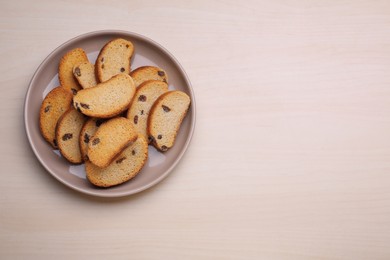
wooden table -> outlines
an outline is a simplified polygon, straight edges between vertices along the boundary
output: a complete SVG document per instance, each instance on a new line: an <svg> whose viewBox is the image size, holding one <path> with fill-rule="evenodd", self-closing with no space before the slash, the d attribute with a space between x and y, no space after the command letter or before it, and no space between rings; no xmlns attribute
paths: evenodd
<svg viewBox="0 0 390 260"><path fill-rule="evenodd" d="M86 1L0 1L0 85L1 89L0 116L1 155L0 210L0 259L390 259L390 1L319 0L235 1ZM29 82L38 66L52 50L72 37L88 32L103 29L115 29L137 32L155 40L167 48L181 63L192 81L197 101L197 125L191 146L181 162L169 177L155 187L136 195L118 199L100 199L80 194L59 183L44 170L29 147L23 124L23 103Z"/></svg>

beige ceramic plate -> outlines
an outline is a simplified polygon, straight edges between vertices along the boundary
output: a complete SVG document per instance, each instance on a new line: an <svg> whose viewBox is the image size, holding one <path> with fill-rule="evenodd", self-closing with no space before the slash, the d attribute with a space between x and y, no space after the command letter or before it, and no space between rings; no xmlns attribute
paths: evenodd
<svg viewBox="0 0 390 260"><path fill-rule="evenodd" d="M109 30L94 32L82 35L68 41L53 51L38 68L30 83L25 99L24 116L26 132L32 149L40 162L55 178L64 184L78 191L91 195L103 197L118 197L133 194L144 190L156 184L169 174L180 160L188 147L194 130L195 122L195 105L194 94L189 80L180 64L169 52L157 43L143 36L130 32ZM149 146L149 158L143 169L133 180L118 186L106 189L94 187L86 179L84 165L71 165L61 156L58 150L53 150L40 134L39 125L39 111L41 103L49 91L59 85L57 70L60 59L65 53L74 48L81 47L87 52L89 60L94 63L99 52L103 45L112 39L121 37L132 41L135 47L135 53L132 63L132 69L146 65L154 65L162 68L167 72L169 79L169 89L185 91L191 98L191 105L188 113L182 124L174 146L165 153L157 152L153 147Z"/></svg>

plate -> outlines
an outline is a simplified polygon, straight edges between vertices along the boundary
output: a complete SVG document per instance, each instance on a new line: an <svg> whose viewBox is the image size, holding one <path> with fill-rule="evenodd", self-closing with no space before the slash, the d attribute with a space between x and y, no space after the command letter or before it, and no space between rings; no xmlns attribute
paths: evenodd
<svg viewBox="0 0 390 260"><path fill-rule="evenodd" d="M28 87L24 107L24 118L26 133L31 147L37 158L47 171L60 182L73 189L86 194L102 197L119 197L134 194L144 190L158 183L166 177L178 163L189 146L195 128L195 102L193 90L189 80L184 70L177 60L166 49L156 42L141 35L130 32L108 30L88 33L69 40L57 48L44 60L35 73ZM186 117L183 121L174 146L165 153L160 153L153 147L149 145L149 158L140 173L133 179L123 184L109 188L99 188L92 185L86 178L84 164L78 165L72 165L61 156L58 150L53 150L40 134L39 125L39 112L42 101L48 92L59 85L58 76L58 65L61 58L64 54L74 48L81 47L86 51L90 62L94 63L99 52L103 45L114 38L123 38L129 40L134 44L135 52L132 63L132 69L142 66L149 65L160 67L167 72L169 79L169 90L182 90L191 97L191 105Z"/></svg>

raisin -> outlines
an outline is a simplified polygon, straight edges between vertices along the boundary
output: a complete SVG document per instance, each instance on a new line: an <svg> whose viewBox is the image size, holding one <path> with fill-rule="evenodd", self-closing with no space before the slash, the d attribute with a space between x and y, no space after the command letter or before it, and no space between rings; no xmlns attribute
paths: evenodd
<svg viewBox="0 0 390 260"><path fill-rule="evenodd" d="M126 44L126 48L129 48L129 44Z"/></svg>
<svg viewBox="0 0 390 260"><path fill-rule="evenodd" d="M100 141L100 139L99 138L95 138L92 142L92 145L97 145Z"/></svg>
<svg viewBox="0 0 390 260"><path fill-rule="evenodd" d="M140 95L138 99L138 101L145 102L147 99L148 98L144 95Z"/></svg>
<svg viewBox="0 0 390 260"><path fill-rule="evenodd" d="M103 65L102 63L101 68L104 69L104 64Z"/></svg>
<svg viewBox="0 0 390 260"><path fill-rule="evenodd" d="M123 163L121 162L124 161L126 158L127 157L123 157L117 160L116 161L117 164Z"/></svg>
<svg viewBox="0 0 390 260"><path fill-rule="evenodd" d="M164 145L162 146L161 147L161 151L165 152L166 151L168 150L168 147Z"/></svg>
<svg viewBox="0 0 390 260"><path fill-rule="evenodd" d="M81 113L81 111L78 103L76 101L75 104L77 111Z"/></svg>
<svg viewBox="0 0 390 260"><path fill-rule="evenodd" d="M50 110L51 106L52 105L49 105L45 107L44 112L46 113Z"/></svg>
<svg viewBox="0 0 390 260"><path fill-rule="evenodd" d="M157 136L157 139L162 139L162 135L161 134Z"/></svg>
<svg viewBox="0 0 390 260"><path fill-rule="evenodd" d="M105 121L102 119L98 119L95 124L96 126L97 127L98 127Z"/></svg>
<svg viewBox="0 0 390 260"><path fill-rule="evenodd" d="M84 109L89 109L89 105L88 104L80 103L81 107L86 108Z"/></svg>
<svg viewBox="0 0 390 260"><path fill-rule="evenodd" d="M154 137L153 136L149 136L148 139L149 144L150 143L154 141Z"/></svg>
<svg viewBox="0 0 390 260"><path fill-rule="evenodd" d="M171 109L168 107L164 105L162 105L162 107L165 112L169 112Z"/></svg>
<svg viewBox="0 0 390 260"><path fill-rule="evenodd" d="M76 76L80 77L81 76L81 72L79 67L77 67L76 66L75 71Z"/></svg>
<svg viewBox="0 0 390 260"><path fill-rule="evenodd" d="M138 122L138 116L137 114L134 118L134 124L137 124Z"/></svg>
<svg viewBox="0 0 390 260"><path fill-rule="evenodd" d="M72 139L73 135L72 133L67 133L63 135L62 140L64 141L68 141L66 140Z"/></svg>
<svg viewBox="0 0 390 260"><path fill-rule="evenodd" d="M102 57L101 60L101 62L104 62L104 57Z"/></svg>
<svg viewBox="0 0 390 260"><path fill-rule="evenodd" d="M163 71L158 71L158 75L162 77L163 76L165 75L165 72Z"/></svg>
<svg viewBox="0 0 390 260"><path fill-rule="evenodd" d="M144 114L144 110L141 110L140 113L142 116Z"/></svg>
<svg viewBox="0 0 390 260"><path fill-rule="evenodd" d="M166 77L165 79L164 77L163 82L167 83Z"/></svg>
<svg viewBox="0 0 390 260"><path fill-rule="evenodd" d="M89 142L90 138L91 137L87 134L89 133L85 133L84 138L84 142L87 143Z"/></svg>
<svg viewBox="0 0 390 260"><path fill-rule="evenodd" d="M77 90L73 88L70 90L74 93L72 94L75 95L77 94Z"/></svg>
<svg viewBox="0 0 390 260"><path fill-rule="evenodd" d="M122 67L120 70L122 72L126 71L124 70L126 69Z"/></svg>
<svg viewBox="0 0 390 260"><path fill-rule="evenodd" d="M132 150L132 155L135 155L136 154L135 150Z"/></svg>
<svg viewBox="0 0 390 260"><path fill-rule="evenodd" d="M58 146L57 143L56 139L53 139L53 143L56 148Z"/></svg>

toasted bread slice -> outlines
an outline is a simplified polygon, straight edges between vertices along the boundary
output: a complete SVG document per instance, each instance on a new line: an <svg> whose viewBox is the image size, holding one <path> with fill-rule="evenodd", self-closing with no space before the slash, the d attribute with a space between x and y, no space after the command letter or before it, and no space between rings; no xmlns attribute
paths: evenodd
<svg viewBox="0 0 390 260"><path fill-rule="evenodd" d="M173 146L182 121L186 115L190 104L190 97L185 93L181 91L169 91L162 95L156 100L151 109L149 114L147 127L149 136L154 146L159 150L164 152Z"/></svg>
<svg viewBox="0 0 390 260"><path fill-rule="evenodd" d="M85 123L81 130L79 141L80 150L81 154L83 160L86 161L88 160L88 156L87 153L89 140L91 140L93 136L96 132L98 128L105 120L103 119L93 118L89 118Z"/></svg>
<svg viewBox="0 0 390 260"><path fill-rule="evenodd" d="M88 61L84 61L75 65L73 68L73 74L76 79L81 87L84 89L96 86L97 82L95 74L95 65L91 63Z"/></svg>
<svg viewBox="0 0 390 260"><path fill-rule="evenodd" d="M136 176L141 170L145 164L147 160L148 154L148 145L146 140L143 136L139 136L135 142L131 145L123 150L108 167L102 169L96 166L92 163L88 161L85 164L87 179L93 184L100 187L108 187L121 184L128 181Z"/></svg>
<svg viewBox="0 0 390 260"><path fill-rule="evenodd" d="M66 89L70 90L75 94L81 88L74 76L73 73L73 68L76 64L80 64L82 62L88 62L88 58L84 50L80 48L77 48L70 51L63 56L59 64L59 70L58 74L60 85Z"/></svg>
<svg viewBox="0 0 390 260"><path fill-rule="evenodd" d="M162 69L157 67L151 66L144 66L136 69L130 73L130 75L133 79L135 83L136 87L138 87L144 82L150 80L158 80L163 82L168 83L168 76L166 72Z"/></svg>
<svg viewBox="0 0 390 260"><path fill-rule="evenodd" d="M130 74L131 58L134 52L134 48L133 44L129 41L124 39L119 38L111 41L106 44L101 50L97 58L96 63L96 74L99 82L104 82L108 80L112 77L121 73Z"/></svg>
<svg viewBox="0 0 390 260"><path fill-rule="evenodd" d="M91 162L97 166L101 168L107 167L112 161L124 148L130 144L135 141L138 135L129 119L122 117L118 117L109 120L101 125L96 132L93 137L89 142L88 147L88 157Z"/></svg>
<svg viewBox="0 0 390 260"><path fill-rule="evenodd" d="M135 94L133 100L127 113L127 117L132 121L136 130L147 139L148 138L147 131L147 119L151 108L153 104L159 96L168 91L168 85L164 82L156 80L149 80L140 85Z"/></svg>
<svg viewBox="0 0 390 260"><path fill-rule="evenodd" d="M50 91L44 99L41 106L40 111L40 118L39 122L40 128L41 133L45 140L50 143L52 147L56 149L58 148L57 143L55 137L55 130L57 123L58 119L71 107L72 101L73 96L71 91L65 89L60 86Z"/></svg>
<svg viewBox="0 0 390 260"><path fill-rule="evenodd" d="M83 126L86 119L85 116L77 111L72 107L64 113L58 121L56 129L56 138L60 152L68 161L75 164L79 164L83 162L81 155L79 145L79 138L80 132Z"/></svg>
<svg viewBox="0 0 390 260"><path fill-rule="evenodd" d="M73 103L75 108L84 114L91 117L108 118L118 115L127 109L135 93L135 86L133 81L129 75L124 74L120 74L105 82L101 83L94 87L81 90L74 96Z"/></svg>

